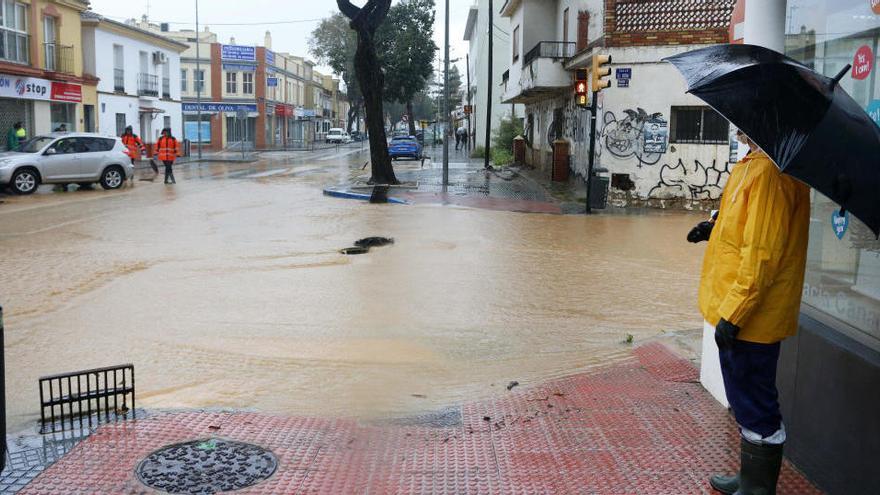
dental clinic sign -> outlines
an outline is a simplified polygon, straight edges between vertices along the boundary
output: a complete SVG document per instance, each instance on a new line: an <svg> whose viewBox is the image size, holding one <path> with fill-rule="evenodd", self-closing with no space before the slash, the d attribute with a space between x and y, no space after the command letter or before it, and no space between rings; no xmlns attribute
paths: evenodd
<svg viewBox="0 0 880 495"><path fill-rule="evenodd" d="M80 85L47 80L43 79L23 77L0 74L0 97L31 100L68 102L77 103L82 101L82 90Z"/></svg>

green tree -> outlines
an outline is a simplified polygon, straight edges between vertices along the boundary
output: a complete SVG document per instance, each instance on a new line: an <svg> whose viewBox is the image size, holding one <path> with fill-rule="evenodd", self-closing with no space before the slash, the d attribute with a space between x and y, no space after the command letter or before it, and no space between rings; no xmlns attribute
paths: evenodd
<svg viewBox="0 0 880 495"><path fill-rule="evenodd" d="M356 32L350 28L348 19L339 12L330 17L322 20L312 33L309 42L309 51L320 63L328 66L341 77L346 87L348 99L351 104L348 116L348 129L351 133L353 124L359 118L363 104L363 98L356 77L354 61L358 43L358 38Z"/></svg>
<svg viewBox="0 0 880 495"><path fill-rule="evenodd" d="M385 96L390 101L395 101L405 105L409 119L410 133L415 134L415 115L413 106L415 97L425 89L433 70L432 64L438 47L433 42L435 15L435 0L404 0L390 8L387 20L376 35L385 73Z"/></svg>

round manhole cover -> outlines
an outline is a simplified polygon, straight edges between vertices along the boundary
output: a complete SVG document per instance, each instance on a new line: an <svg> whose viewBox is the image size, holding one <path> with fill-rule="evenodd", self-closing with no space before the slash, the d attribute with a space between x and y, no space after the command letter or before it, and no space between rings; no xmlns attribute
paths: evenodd
<svg viewBox="0 0 880 495"><path fill-rule="evenodd" d="M270 451L254 445L219 439L211 439L171 445L152 453L137 466L137 474L140 481L149 487L173 494L212 494L237 490L252 486L272 476L277 468L277 459Z"/></svg>

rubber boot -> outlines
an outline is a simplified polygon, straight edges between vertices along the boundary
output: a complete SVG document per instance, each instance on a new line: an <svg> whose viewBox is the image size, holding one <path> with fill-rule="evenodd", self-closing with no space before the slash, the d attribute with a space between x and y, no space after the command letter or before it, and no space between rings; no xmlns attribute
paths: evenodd
<svg viewBox="0 0 880 495"><path fill-rule="evenodd" d="M781 467L783 454L783 445L757 445L742 439L741 444L741 457L740 486L734 495L775 495L777 483Z"/></svg>
<svg viewBox="0 0 880 495"><path fill-rule="evenodd" d="M740 486L740 476L738 475L728 476L715 475L710 478L710 484L714 490L715 490L726 495L732 495L736 493Z"/></svg>

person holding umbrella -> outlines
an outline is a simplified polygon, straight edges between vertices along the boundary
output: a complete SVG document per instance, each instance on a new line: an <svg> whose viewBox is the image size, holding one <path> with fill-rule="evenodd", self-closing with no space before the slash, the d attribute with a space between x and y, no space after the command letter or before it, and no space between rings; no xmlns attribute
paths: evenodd
<svg viewBox="0 0 880 495"><path fill-rule="evenodd" d="M709 484L720 493L743 495L775 495L786 435L779 408L776 375L781 341L796 334L805 274L810 218L810 185L858 217L876 234L880 234L880 203L875 199L880 186L880 128L838 84L850 69L846 67L834 78L829 78L777 52L754 45L718 45L668 57L688 82L688 92L700 98L739 128L738 138L750 151L732 170L722 196L718 219L700 224L687 236L690 242L710 241L704 259L699 295L700 310L708 324L714 326L726 395L741 431L740 473L732 476L712 476Z"/></svg>

